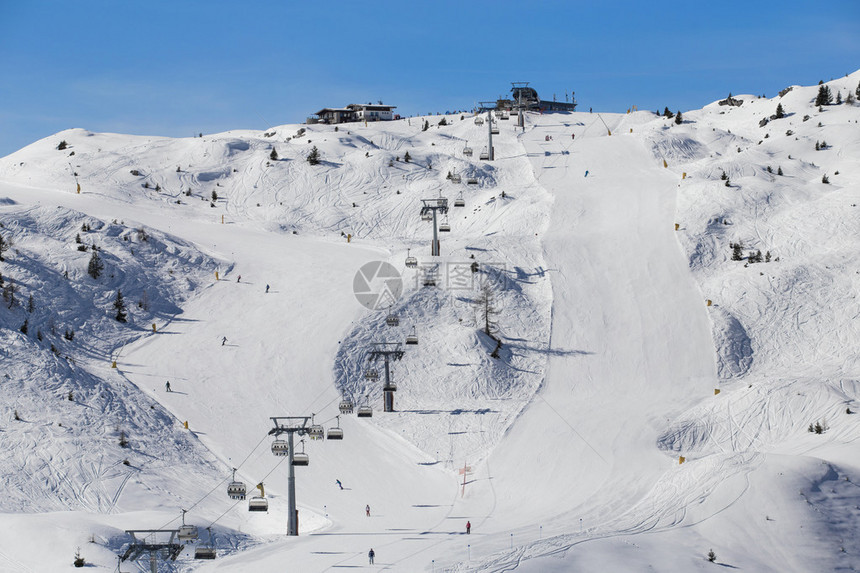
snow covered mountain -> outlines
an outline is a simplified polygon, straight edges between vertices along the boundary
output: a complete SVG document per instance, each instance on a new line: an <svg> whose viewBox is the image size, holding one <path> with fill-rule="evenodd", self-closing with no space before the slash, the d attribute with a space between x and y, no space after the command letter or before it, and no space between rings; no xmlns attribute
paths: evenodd
<svg viewBox="0 0 860 573"><path fill-rule="evenodd" d="M285 126L176 139L66 130L0 159L0 237L11 247L3 252L2 354L4 477L0 571L59 571L70 567L76 550L99 570L114 571L132 530L175 528L182 519L213 531L218 560L193 560L208 534L159 571L282 571L286 561L302 572L365 566L372 546L378 567L396 571L692 571L723 565L746 571L854 570L860 561L859 365L856 348L860 335L860 210L860 105L813 105L821 86L794 86L773 99L741 94L670 119L654 112L526 114L524 129L500 119L493 163L477 159L488 132L468 115L433 116L372 124ZM312 463L296 469L300 537L286 537L287 466L269 450L273 416L313 416L316 423L344 429L343 442L303 440ZM391 263L402 276L402 293L385 308L367 310L354 296L358 269L375 260ZM402 342L413 332L418 338L392 366L396 412L382 412L382 382L366 377L373 343ZM430 257L431 226L419 216L422 200L449 199L440 257ZM270 511L254 512L225 494L233 470L250 488L263 482ZM860 86L858 72L823 84L843 101ZM372 418L336 415L343 396L375 410ZM486 335L479 300L483 284L492 295L492 336ZM127 322L116 321L118 292L126 302ZM121 566L121 571L150 569L147 558ZM305 160L315 146L322 160L315 166Z"/></svg>

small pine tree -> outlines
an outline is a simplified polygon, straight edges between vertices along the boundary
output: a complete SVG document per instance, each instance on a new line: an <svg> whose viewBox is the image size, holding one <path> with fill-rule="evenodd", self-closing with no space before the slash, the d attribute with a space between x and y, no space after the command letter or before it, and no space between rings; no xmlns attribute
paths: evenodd
<svg viewBox="0 0 860 573"><path fill-rule="evenodd" d="M854 93L856 98L859 99L860 99L860 83L858 83L858 85Z"/></svg>
<svg viewBox="0 0 860 573"><path fill-rule="evenodd" d="M767 166L767 172L771 174L773 173L773 171L771 166Z"/></svg>
<svg viewBox="0 0 860 573"><path fill-rule="evenodd" d="M824 184L829 184L829 179L825 173L822 177L821 182Z"/></svg>
<svg viewBox="0 0 860 573"><path fill-rule="evenodd" d="M66 141L64 140L62 140L58 145L56 149L59 150L64 150L66 149L68 145Z"/></svg>
<svg viewBox="0 0 860 573"><path fill-rule="evenodd" d="M835 100L836 105L841 105L842 103L842 99L841 92L837 92L836 101Z"/></svg>
<svg viewBox="0 0 860 573"><path fill-rule="evenodd" d="M671 119L673 116L672 112L666 107L664 108L663 116Z"/></svg>
<svg viewBox="0 0 860 573"><path fill-rule="evenodd" d="M407 151L404 156L404 162L408 163L411 161L411 157L408 151ZM0 260L2 260L1 258Z"/></svg>
<svg viewBox="0 0 860 573"><path fill-rule="evenodd" d="M856 102L856 98L853 93L849 92L844 102L848 105L854 105Z"/></svg>
<svg viewBox="0 0 860 573"><path fill-rule="evenodd" d="M429 128L429 121L425 120L424 125L423 123L422 131L427 131Z"/></svg>
<svg viewBox="0 0 860 573"><path fill-rule="evenodd" d="M675 124L678 125L682 124L683 122L682 114L679 110L675 115Z"/></svg>
<svg viewBox="0 0 860 573"><path fill-rule="evenodd" d="M731 183L729 178L726 178L725 181L725 186L727 187L731 187Z"/></svg>
<svg viewBox="0 0 860 573"><path fill-rule="evenodd" d="M116 298L112 306L116 312L115 317L116 321L124 323L127 322L127 317L126 306L120 290L118 290L117 293Z"/></svg>
<svg viewBox="0 0 860 573"><path fill-rule="evenodd" d="M314 145L307 157L307 160L310 165L318 165L320 162L320 156L318 148Z"/></svg>
<svg viewBox="0 0 860 573"><path fill-rule="evenodd" d="M0 261L4 261L3 253L9 249L11 245L9 240L4 239L2 235L0 235Z"/></svg>
<svg viewBox="0 0 860 573"><path fill-rule="evenodd" d="M211 194L211 198L213 202L218 200L218 195L215 189L214 191L214 188Z"/></svg>
<svg viewBox="0 0 860 573"><path fill-rule="evenodd" d="M781 166L778 167L777 175L782 176L783 174L783 169L782 171Z"/></svg>
<svg viewBox="0 0 860 573"><path fill-rule="evenodd" d="M815 150L818 151L821 149L820 143L817 140L815 143Z"/></svg>
<svg viewBox="0 0 860 573"><path fill-rule="evenodd" d="M129 444L127 437L124 431L125 430L121 431L120 432L119 445L123 448L127 448Z"/></svg>
<svg viewBox="0 0 860 573"><path fill-rule="evenodd" d="M756 254L755 255L755 262L760 263L763 261L763 256L760 250L757 250Z"/></svg>
<svg viewBox="0 0 860 573"><path fill-rule="evenodd" d="M29 319L25 319L24 323L21 326L19 330L24 334L28 334L29 324Z"/></svg>
<svg viewBox="0 0 860 573"><path fill-rule="evenodd" d="M716 555L712 549L711 549L707 555L707 559L708 561L713 563L716 559Z"/></svg>
<svg viewBox="0 0 860 573"><path fill-rule="evenodd" d="M775 114L776 119L784 118L785 117L785 113L781 103L779 103L776 109Z"/></svg>
<svg viewBox="0 0 860 573"><path fill-rule="evenodd" d="M728 180L729 178L725 171L722 171L720 178L722 180Z"/></svg>
<svg viewBox="0 0 860 573"><path fill-rule="evenodd" d="M104 269L104 265L97 251L94 249L91 256L88 266L87 273L94 279L98 279L101 275Z"/></svg>
<svg viewBox="0 0 860 573"><path fill-rule="evenodd" d="M35 305L34 298L32 294L31 293L28 299L27 308L28 313L33 313L35 309Z"/></svg>
<svg viewBox="0 0 860 573"><path fill-rule="evenodd" d="M78 568L83 567L86 565L85 559L80 555L80 548L77 548L77 550L75 554L73 565Z"/></svg>
<svg viewBox="0 0 860 573"><path fill-rule="evenodd" d="M765 255L764 262L769 263L771 260L771 255L770 251L767 251Z"/></svg>
<svg viewBox="0 0 860 573"><path fill-rule="evenodd" d="M279 157L277 152L275 148L273 147L269 157L270 157L270 160L274 161L278 161Z"/></svg>
<svg viewBox="0 0 860 573"><path fill-rule="evenodd" d="M738 261L742 260L742 244L737 243L732 246L732 255L731 259L734 261Z"/></svg>
<svg viewBox="0 0 860 573"><path fill-rule="evenodd" d="M72 341L74 338L74 334L75 336L74 330L66 329L64 334L64 338L69 341Z"/></svg>

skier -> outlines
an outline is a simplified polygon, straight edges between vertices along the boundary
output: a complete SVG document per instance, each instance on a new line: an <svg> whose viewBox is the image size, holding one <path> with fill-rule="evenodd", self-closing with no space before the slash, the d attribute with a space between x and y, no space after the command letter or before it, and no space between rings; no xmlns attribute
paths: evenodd
<svg viewBox="0 0 860 573"><path fill-rule="evenodd" d="M167 380L165 384L166 392L171 392L171 388L169 380L168 382Z"/></svg>
<svg viewBox="0 0 860 573"><path fill-rule="evenodd" d="M237 279L237 283L241 282L241 275L238 275Z"/></svg>
<svg viewBox="0 0 860 573"><path fill-rule="evenodd" d="M471 525L470 521L467 521L466 528L466 533L470 535Z"/></svg>
<svg viewBox="0 0 860 573"><path fill-rule="evenodd" d="M268 293L270 288L270 287L267 283L266 287L265 292Z"/></svg>
<svg viewBox="0 0 860 573"><path fill-rule="evenodd" d="M374 564L374 560L375 554L374 550L371 548L368 553L369 563L370 564Z"/></svg>
<svg viewBox="0 0 860 573"><path fill-rule="evenodd" d="M575 134L572 133L572 140L575 139Z"/></svg>
<svg viewBox="0 0 860 573"><path fill-rule="evenodd" d="M226 336L222 338L222 346L224 346L226 342Z"/></svg>
<svg viewBox="0 0 860 573"><path fill-rule="evenodd" d="M370 517L370 508L369 504L367 505L366 506L366 516L369 517Z"/></svg>
<svg viewBox="0 0 860 573"><path fill-rule="evenodd" d="M586 169L585 174L584 176L587 177L589 173L588 169L587 171Z"/></svg>
<svg viewBox="0 0 860 573"><path fill-rule="evenodd" d="M339 489L343 490L343 487L341 482L338 478L336 481L336 483L339 488Z"/></svg>

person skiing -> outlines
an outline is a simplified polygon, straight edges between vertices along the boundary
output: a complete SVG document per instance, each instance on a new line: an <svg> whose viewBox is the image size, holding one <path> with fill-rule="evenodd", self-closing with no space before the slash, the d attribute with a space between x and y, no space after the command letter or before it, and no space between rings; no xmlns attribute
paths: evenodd
<svg viewBox="0 0 860 573"><path fill-rule="evenodd" d="M169 380L168 382L167 380L165 384L166 392L171 392L171 388Z"/></svg>
<svg viewBox="0 0 860 573"><path fill-rule="evenodd" d="M366 516L369 517L370 517L370 508L369 504L367 505L366 506Z"/></svg>
<svg viewBox="0 0 860 573"><path fill-rule="evenodd" d="M222 338L222 346L224 346L226 342L226 336Z"/></svg>
<svg viewBox="0 0 860 573"><path fill-rule="evenodd" d="M466 533L470 535L471 525L470 521L467 521L466 528Z"/></svg>
<svg viewBox="0 0 860 573"><path fill-rule="evenodd" d="M266 294L267 292L268 294L270 287L267 283L265 290Z"/></svg>
<svg viewBox="0 0 860 573"><path fill-rule="evenodd" d="M588 169L587 171L586 169L585 174L584 176L587 177L589 173Z"/></svg>
<svg viewBox="0 0 860 573"><path fill-rule="evenodd" d="M336 485L338 486L340 490L343 490L343 487L341 482L338 478L336 481Z"/></svg>
<svg viewBox="0 0 860 573"><path fill-rule="evenodd" d="M237 279L237 283L241 282L241 275L238 275Z"/></svg>
<svg viewBox="0 0 860 573"><path fill-rule="evenodd" d="M374 550L371 548L368 553L369 564L374 564L374 560L375 554Z"/></svg>

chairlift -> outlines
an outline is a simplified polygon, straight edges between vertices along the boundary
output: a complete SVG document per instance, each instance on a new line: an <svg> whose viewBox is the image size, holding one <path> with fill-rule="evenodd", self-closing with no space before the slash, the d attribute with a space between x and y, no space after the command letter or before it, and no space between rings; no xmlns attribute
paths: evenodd
<svg viewBox="0 0 860 573"><path fill-rule="evenodd" d="M455 200L453 204L454 207L465 207L465 201L463 197L463 193L461 192Z"/></svg>
<svg viewBox="0 0 860 573"><path fill-rule="evenodd" d="M395 382L390 380L383 386L383 391L397 391L397 386Z"/></svg>
<svg viewBox="0 0 860 573"><path fill-rule="evenodd" d="M508 111L506 110L502 110L499 115L498 119L503 120L509 120L510 115Z"/></svg>
<svg viewBox="0 0 860 573"><path fill-rule="evenodd" d="M198 545L195 549L194 558L202 560L214 560L216 557L216 550L210 526L207 530L209 537L208 542L204 545Z"/></svg>
<svg viewBox="0 0 860 573"><path fill-rule="evenodd" d="M389 313L386 317L386 322L387 326L395 327L399 325L399 319L398 315L394 313L389 309Z"/></svg>
<svg viewBox="0 0 860 573"><path fill-rule="evenodd" d="M354 410L354 405L352 401L345 397L339 404L339 411L345 415L352 414Z"/></svg>
<svg viewBox="0 0 860 573"><path fill-rule="evenodd" d="M497 122L493 122L491 125L491 134L499 134L499 126Z"/></svg>
<svg viewBox="0 0 860 573"><path fill-rule="evenodd" d="M336 417L337 423L336 427L329 428L327 434L327 440L343 440L343 431L340 427L339 422L339 416Z"/></svg>
<svg viewBox="0 0 860 573"><path fill-rule="evenodd" d="M308 431L308 435L311 440L319 440L324 439L325 435L324 429L322 425L316 424L313 423L313 415L312 418L312 423Z"/></svg>
<svg viewBox="0 0 860 573"><path fill-rule="evenodd" d="M484 119L480 116L476 116L474 120L474 124L480 126L484 124Z"/></svg>
<svg viewBox="0 0 860 573"><path fill-rule="evenodd" d="M478 182L477 177L473 175L472 175L467 178L466 184L471 185L476 185Z"/></svg>
<svg viewBox="0 0 860 573"><path fill-rule="evenodd" d="M287 456L289 452L289 446L287 441L283 439L277 439L272 442L271 449L273 455L280 457Z"/></svg>
<svg viewBox="0 0 860 573"><path fill-rule="evenodd" d="M405 344L410 345L417 345L418 343L418 338L417 336L415 327L413 326L412 332L408 335L407 335L406 339Z"/></svg>
<svg viewBox="0 0 860 573"><path fill-rule="evenodd" d="M365 378L368 380L373 381L378 380L379 376L378 371L375 369L370 368L372 369L367 369L365 373Z"/></svg>
<svg viewBox="0 0 860 573"><path fill-rule="evenodd" d="M249 508L248 508L250 512L268 512L268 501L265 497L264 486L262 482L256 485L260 492L260 495L252 497L249 501Z"/></svg>
<svg viewBox="0 0 860 573"><path fill-rule="evenodd" d="M308 454L304 452L304 440L301 441L302 447L302 452L294 452L293 456L292 465L295 466L309 466L309 458Z"/></svg>
<svg viewBox="0 0 860 573"><path fill-rule="evenodd" d="M407 257L405 261L405 266L409 268L413 268L417 267L418 263L417 258L410 255L410 249L408 249L407 252Z"/></svg>
<svg viewBox="0 0 860 573"><path fill-rule="evenodd" d="M439 232L450 232L451 229L446 216L445 220L439 225Z"/></svg>
<svg viewBox="0 0 860 573"><path fill-rule="evenodd" d="M467 143L463 149L463 155L471 157L473 153L473 152L472 148Z"/></svg>
<svg viewBox="0 0 860 573"><path fill-rule="evenodd" d="M488 147L484 146L479 156L480 161L481 160L489 160L489 156Z"/></svg>
<svg viewBox="0 0 860 573"><path fill-rule="evenodd" d="M185 524L185 515L187 511L183 509L182 512L182 525L178 527L177 535L177 539L181 542L189 543L198 538L198 527L194 525Z"/></svg>
<svg viewBox="0 0 860 573"><path fill-rule="evenodd" d="M452 183L456 183L457 184L461 183L461 177L455 170L451 175L450 180Z"/></svg>
<svg viewBox="0 0 860 573"><path fill-rule="evenodd" d="M232 481L228 485L227 491L229 499L240 500L244 500L246 497L246 487L245 483L240 481L236 481L235 476L236 470L234 467L233 472L233 477Z"/></svg>
<svg viewBox="0 0 860 573"><path fill-rule="evenodd" d="M433 216L432 211L428 210L427 212L422 212L421 216L421 220L423 221L427 221L428 222L433 220Z"/></svg>
<svg viewBox="0 0 860 573"><path fill-rule="evenodd" d="M372 409L369 405L365 405L359 407L357 411L357 417L372 417Z"/></svg>

